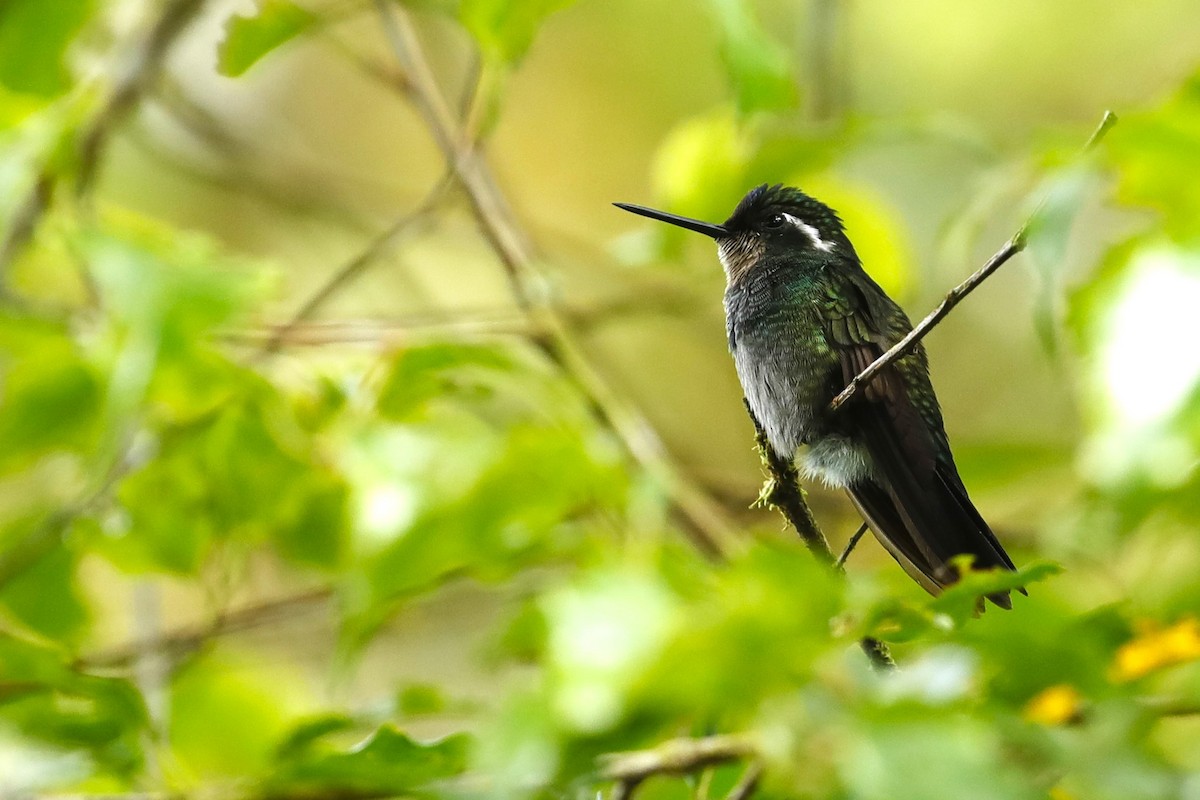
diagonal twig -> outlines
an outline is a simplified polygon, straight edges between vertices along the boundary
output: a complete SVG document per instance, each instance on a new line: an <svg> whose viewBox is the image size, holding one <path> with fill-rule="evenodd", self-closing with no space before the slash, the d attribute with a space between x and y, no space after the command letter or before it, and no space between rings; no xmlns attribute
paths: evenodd
<svg viewBox="0 0 1200 800"><path fill-rule="evenodd" d="M753 741L745 735L725 734L693 739L675 739L666 741L648 750L611 753L601 757L601 774L608 780L636 784L654 775L677 775L686 774L710 766L753 757L757 751Z"/></svg>
<svg viewBox="0 0 1200 800"><path fill-rule="evenodd" d="M658 435L637 407L622 397L585 355L571 327L554 309L545 289L547 282L536 266L536 255L522 228L517 224L479 149L468 146L439 87L405 8L385 0L376 0L375 6L390 46L408 78L402 89L424 119L433 138L463 188L479 227L503 266L516 304L544 334L532 340L587 397L598 419L613 432L627 454L643 468L666 493L686 524L684 529L698 549L711 558L721 560L739 547L726 512L674 464Z"/></svg>
<svg viewBox="0 0 1200 800"><path fill-rule="evenodd" d="M279 326L263 347L263 353L270 354L277 352L283 343L297 326L309 319L336 294L396 244L399 240L426 222L450 186L449 174L438 181L417 210L402 216L372 241L368 246L338 269L301 307L287 322Z"/></svg>
<svg viewBox="0 0 1200 800"><path fill-rule="evenodd" d="M835 562L835 566L840 570L844 569L845 563L850 555L869 528L868 524L865 521L852 536Z"/></svg>
<svg viewBox="0 0 1200 800"><path fill-rule="evenodd" d="M861 372L834 398L829 407L830 412L835 412L858 393L882 371L895 361L908 353L963 299L1015 255L1026 248L1030 229L1039 221L1045 204L1044 198L1011 238L979 269L947 294L940 304L903 338ZM1101 121L1086 143L1083 152L1089 152L1117 121L1116 115L1110 111L1106 111Z"/></svg>
<svg viewBox="0 0 1200 800"><path fill-rule="evenodd" d="M726 796L726 800L746 800L753 795L757 789L763 774L763 766L760 762L756 761L751 763L737 783Z"/></svg>

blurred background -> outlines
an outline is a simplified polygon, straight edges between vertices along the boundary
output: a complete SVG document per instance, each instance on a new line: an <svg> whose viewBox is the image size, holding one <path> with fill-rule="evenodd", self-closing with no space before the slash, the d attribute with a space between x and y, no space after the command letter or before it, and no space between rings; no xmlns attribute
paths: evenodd
<svg viewBox="0 0 1200 800"><path fill-rule="evenodd" d="M1200 14L1191 0L1130 4L836 0L302 0L8 0L0 19L0 792L236 797L589 796L611 788L602 756L682 737L735 733L753 743L713 768L641 783L638 797L721 797L763 763L762 795L786 797L1195 797L1200 790L1200 583L1200 350ZM753 505L765 478L724 338L723 277L711 242L614 210L617 200L721 222L747 190L762 182L794 184L839 210L868 271L918 320L999 248L1041 204L1029 245L925 339L957 463L976 503L1030 581L1013 612L970 613L988 580L928 599L869 536L853 552L844 582L818 568L776 512ZM860 524L846 497L809 485L809 504L837 552ZM900 674L873 674L854 642L868 634L892 643ZM1082 149L1107 109L1121 119L1088 154Z"/></svg>

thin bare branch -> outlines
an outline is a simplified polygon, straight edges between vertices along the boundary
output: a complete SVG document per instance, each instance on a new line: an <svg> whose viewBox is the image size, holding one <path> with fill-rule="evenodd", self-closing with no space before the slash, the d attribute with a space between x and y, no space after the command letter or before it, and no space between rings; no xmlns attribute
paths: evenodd
<svg viewBox="0 0 1200 800"><path fill-rule="evenodd" d="M847 559L863 536L868 531L869 526L864 521L860 526L847 543L837 560L835 565L839 570L843 570Z"/></svg>
<svg viewBox="0 0 1200 800"><path fill-rule="evenodd" d="M524 316L500 310L493 312L473 312L433 315L418 315L411 318L389 320L355 319L306 322L294 322L221 331L220 340L233 344L262 347L269 342L276 347L318 347L332 345L363 345L379 348L389 348L415 341L458 338L471 339L494 337L529 337L539 335Z"/></svg>
<svg viewBox="0 0 1200 800"><path fill-rule="evenodd" d="M938 306L908 334L855 377L833 400L829 406L830 412L835 412L851 399L882 370L911 351L957 304L1015 255L1026 248L1031 227L1039 221L1044 204L1044 199L1012 237L978 270L949 292ZM1085 153L1091 150L1117 121L1117 116L1110 111L1106 111L1101 121L1088 140L1084 148Z"/></svg>
<svg viewBox="0 0 1200 800"><path fill-rule="evenodd" d="M205 0L171 0L150 27L146 35L135 43L128 52L118 51L126 66L120 73L105 102L83 131L79 141L80 160L77 174L76 195L83 196L90 190L104 149L113 131L136 105L139 99L158 77L168 50L203 7Z"/></svg>
<svg viewBox="0 0 1200 800"><path fill-rule="evenodd" d="M331 587L319 587L307 591L250 605L220 615L208 622L178 628L150 638L139 639L82 658L78 665L88 669L122 667L154 653L173 659L192 651L213 638L273 623L314 605L323 603L333 595Z"/></svg>
<svg viewBox="0 0 1200 800"><path fill-rule="evenodd" d="M638 408L621 396L587 358L568 323L555 312L547 296L545 280L537 268L535 254L477 148L465 148L456 120L437 83L405 8L385 0L376 0L376 9L395 56L408 77L406 95L424 118L434 139L464 189L479 226L500 261L509 280L514 300L544 335L532 341L556 363L590 401L599 420L614 432L628 454L661 486L687 523L685 529L695 545L710 558L721 559L739 547L726 512L674 464L657 434Z"/></svg>
<svg viewBox="0 0 1200 800"><path fill-rule="evenodd" d="M654 775L681 775L691 773L709 766L736 761L754 756L757 752L754 743L748 736L727 734L707 737L669 740L649 750L613 753L601 756L601 772L604 778L617 782L635 785Z"/></svg>
<svg viewBox="0 0 1200 800"><path fill-rule="evenodd" d="M337 293L407 235L425 223L450 186L449 174L436 184L416 211L403 215L334 273L301 307L288 322L281 326L263 348L263 353L275 353L297 325L309 319Z"/></svg>

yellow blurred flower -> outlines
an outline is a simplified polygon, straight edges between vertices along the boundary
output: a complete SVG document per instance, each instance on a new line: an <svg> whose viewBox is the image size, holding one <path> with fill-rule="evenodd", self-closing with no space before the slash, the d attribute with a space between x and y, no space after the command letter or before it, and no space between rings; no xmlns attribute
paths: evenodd
<svg viewBox="0 0 1200 800"><path fill-rule="evenodd" d="M1187 618L1170 627L1161 630L1151 625L1142 630L1138 636L1118 649L1110 674L1111 678L1116 681L1134 680L1156 670L1200 658L1200 622L1195 618Z"/></svg>
<svg viewBox="0 0 1200 800"><path fill-rule="evenodd" d="M1078 717L1082 706L1082 696L1074 687L1066 684L1059 684L1046 689L1029 701L1024 710L1024 716L1027 720L1045 725L1056 725L1066 723Z"/></svg>
<svg viewBox="0 0 1200 800"><path fill-rule="evenodd" d="M1059 786L1055 786L1050 789L1049 794L1050 800L1075 800L1073 795L1070 794Z"/></svg>

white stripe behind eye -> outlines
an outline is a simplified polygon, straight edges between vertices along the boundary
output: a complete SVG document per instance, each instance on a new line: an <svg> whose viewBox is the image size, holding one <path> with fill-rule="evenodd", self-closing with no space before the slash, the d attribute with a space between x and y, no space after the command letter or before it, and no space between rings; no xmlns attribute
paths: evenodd
<svg viewBox="0 0 1200 800"><path fill-rule="evenodd" d="M788 221L806 234L810 239L814 247L819 250L826 252L832 251L834 247L833 243L826 241L820 236L820 232L813 226L805 222L790 214L784 213L783 215Z"/></svg>

